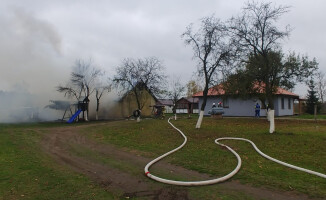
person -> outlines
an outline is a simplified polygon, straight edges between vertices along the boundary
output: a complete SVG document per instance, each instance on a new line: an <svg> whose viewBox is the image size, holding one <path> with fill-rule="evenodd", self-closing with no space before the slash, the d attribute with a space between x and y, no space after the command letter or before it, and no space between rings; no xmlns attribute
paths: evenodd
<svg viewBox="0 0 326 200"><path fill-rule="evenodd" d="M255 117L259 118L260 116L260 106L258 102L255 107Z"/></svg>
<svg viewBox="0 0 326 200"><path fill-rule="evenodd" d="M213 102L212 108L216 108L215 102L214 104Z"/></svg>
<svg viewBox="0 0 326 200"><path fill-rule="evenodd" d="M218 105L218 107L222 107L222 102L219 102Z"/></svg>

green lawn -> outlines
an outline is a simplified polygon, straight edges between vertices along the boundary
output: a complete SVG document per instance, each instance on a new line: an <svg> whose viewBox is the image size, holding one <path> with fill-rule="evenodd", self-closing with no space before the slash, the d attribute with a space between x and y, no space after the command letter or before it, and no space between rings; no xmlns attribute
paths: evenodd
<svg viewBox="0 0 326 200"><path fill-rule="evenodd" d="M195 129L196 117L190 119L184 118L172 122L188 136L188 143L184 148L166 159L171 163L201 172L210 174L216 177L224 175L233 170L236 164L236 159L231 153L215 144L214 140L219 137L243 137L252 140L266 154L286 162L326 174L326 122L321 122L293 120L276 120L276 134L268 134L268 124L265 119L243 118L230 118L218 119L204 118L201 130ZM115 199L119 198L108 192L84 176L74 172L67 168L56 163L47 155L41 151L40 142L42 135L47 134L44 128L55 128L59 126L79 126L79 124L70 125L58 123L40 124L0 125L0 199ZM95 126L85 128L83 133L101 143L108 143L132 151L136 150L145 157L154 158L168 151L182 143L182 137L164 120L144 119L140 124L133 121L119 121L109 122L105 125ZM318 177L284 167L263 158L253 150L250 144L239 141L223 141L238 152L243 162L241 170L232 179L259 187L265 187L273 190L296 191L307 194L311 197L326 197L326 180ZM217 194L220 199L246 199L246 194L237 194L233 191L216 193L218 186L195 187L188 188L191 197L198 199L215 199ZM97 155L80 148L76 153L92 155ZM97 156L104 163L109 162L102 155ZM117 167L126 165L118 163L109 163ZM159 171L150 171L155 174L165 176ZM175 177L180 180L185 177Z"/></svg>
<svg viewBox="0 0 326 200"><path fill-rule="evenodd" d="M300 115L294 116L294 118L305 119L315 119L314 115L308 114L304 114ZM319 114L315 117L318 119L326 119L326 115L324 114Z"/></svg>
<svg viewBox="0 0 326 200"><path fill-rule="evenodd" d="M33 128L38 128L64 126L64 124L51 123L49 124L36 124L8 125L0 124L0 199L51 199L55 200L60 199L113 199L113 196L92 182L84 176L62 167L57 164L40 150L39 141L43 133L36 132Z"/></svg>
<svg viewBox="0 0 326 200"><path fill-rule="evenodd" d="M264 119L242 118L237 119L233 118L216 119L204 118L201 130L195 129L196 118L188 119L185 118L172 122L188 136L188 144L181 150L167 158L168 161L181 166L201 172L212 174L217 177L229 173L236 165L236 159L231 153L221 148L214 143L214 139L221 137L243 137L254 141L260 150L271 156L288 163L320 172L326 173L326 124L319 122L318 124L309 121L287 120L276 120L276 134L268 134L268 122ZM285 167L265 159L255 152L251 145L240 141L225 141L225 143L231 146L239 153L243 161L241 171L233 178L244 183L249 183L255 186L261 186L289 191L293 190L308 194L314 197L326 197L326 183L325 179L311 175ZM167 122L163 120L152 120L148 119L138 123L131 121L113 122L110 126L106 127L89 128L87 131L91 137L97 138L99 142L114 144L118 146L141 151L145 155L153 158L162 154L181 144L183 140L181 136L169 126Z"/></svg>

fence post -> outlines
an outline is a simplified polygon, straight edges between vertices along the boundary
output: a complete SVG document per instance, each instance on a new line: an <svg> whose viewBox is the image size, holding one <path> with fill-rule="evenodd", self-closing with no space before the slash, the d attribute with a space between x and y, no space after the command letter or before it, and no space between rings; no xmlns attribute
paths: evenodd
<svg viewBox="0 0 326 200"><path fill-rule="evenodd" d="M317 120L317 105L314 105L314 118L316 122Z"/></svg>

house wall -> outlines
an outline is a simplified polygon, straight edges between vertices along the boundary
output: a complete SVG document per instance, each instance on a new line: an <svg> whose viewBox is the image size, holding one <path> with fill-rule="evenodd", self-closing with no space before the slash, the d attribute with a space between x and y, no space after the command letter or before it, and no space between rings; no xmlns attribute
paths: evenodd
<svg viewBox="0 0 326 200"><path fill-rule="evenodd" d="M165 110L164 112L167 113L173 113L173 108L172 110L173 106L168 106L166 105L164 106Z"/></svg>
<svg viewBox="0 0 326 200"><path fill-rule="evenodd" d="M249 99L245 100L246 99L232 98L228 98L229 103L229 107L228 108L224 108L224 116L250 116L254 117L255 115L255 109L257 101L261 106L262 104L260 100L253 99ZM266 116L266 111L265 109L261 109L260 114L260 116Z"/></svg>
<svg viewBox="0 0 326 200"><path fill-rule="evenodd" d="M223 116L250 116L254 117L255 115L255 106L257 102L262 106L261 100L251 99L229 98L228 99L228 105L230 106L223 108L224 112ZM288 101L289 97L284 97L284 109L281 108L281 97L277 97L274 102L275 112L275 116L280 116L293 115L293 98L289 98L291 99L291 109L288 108ZM222 98L217 96L213 97L208 97L204 113L204 115L209 115L208 112L212 108L212 104L215 103L216 105L220 102L223 102ZM266 109L261 109L260 116L266 116ZM199 108L200 110L203 100L203 98L199 98Z"/></svg>
<svg viewBox="0 0 326 200"><path fill-rule="evenodd" d="M278 116L285 116L294 115L294 99L292 97L286 96L279 96L275 99L274 103L275 111L275 115ZM282 108L282 98L284 98L284 108ZM290 99L290 109L288 103L288 102Z"/></svg>
<svg viewBox="0 0 326 200"><path fill-rule="evenodd" d="M280 100L281 99L278 98L274 99L274 108L275 114L274 112L275 116L279 116L280 112L279 105L280 107Z"/></svg>
<svg viewBox="0 0 326 200"><path fill-rule="evenodd" d="M186 100L188 99L183 98L179 100L178 100L176 104L176 113L187 113L185 114L192 113L198 113L198 103L196 103Z"/></svg>
<svg viewBox="0 0 326 200"><path fill-rule="evenodd" d="M115 113L117 113L117 117L127 117L133 114L134 111L138 109L137 102L135 97L133 93L129 93L122 99L120 100L119 105L114 108L115 109L116 109ZM142 116L151 116L153 107L152 106L156 103L154 98L145 90L142 91L146 93L144 95L143 93L142 99L145 103L141 113Z"/></svg>
<svg viewBox="0 0 326 200"><path fill-rule="evenodd" d="M176 113L188 113L189 106L189 102L186 100L182 98L183 99L178 100L176 103Z"/></svg>
<svg viewBox="0 0 326 200"><path fill-rule="evenodd" d="M244 100L245 99L232 98L228 98L228 101L229 107L225 107L223 108L224 112L223 116L255 116L255 107L256 103L257 102L252 99ZM204 115L209 115L208 112L212 107L213 103L218 104L219 102L223 102L222 98L220 97L208 97L204 113ZM265 109L261 109L261 116L266 116L266 112ZM199 98L199 108L200 110L203 100L203 98ZM260 100L258 102L261 104Z"/></svg>

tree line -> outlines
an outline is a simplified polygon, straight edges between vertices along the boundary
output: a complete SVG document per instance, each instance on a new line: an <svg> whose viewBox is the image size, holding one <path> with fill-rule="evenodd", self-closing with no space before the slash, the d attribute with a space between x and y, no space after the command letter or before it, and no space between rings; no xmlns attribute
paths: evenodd
<svg viewBox="0 0 326 200"><path fill-rule="evenodd" d="M307 83L316 73L318 66L316 59L310 60L308 56L299 54L294 52L284 53L282 49L282 41L288 38L292 29L289 25L279 29L277 22L284 14L290 11L290 7L268 3L251 1L246 3L240 14L224 21L213 15L202 18L198 24L190 24L181 36L185 43L193 49L193 57L197 64L197 74L203 84L203 100L196 128L200 128L207 100L208 89L214 85L222 83L227 94L237 95L242 97L257 96L263 104L268 104L270 109L274 110L273 99L277 88L281 87L291 90L299 82ZM121 93L132 91L136 98L138 109L142 110L143 106L141 100L142 96L141 92L145 87L155 95L160 96L164 95L175 101L180 95L184 95L185 88L189 91L199 86L191 80L186 87L181 84L178 77L168 81L162 61L156 57L138 58L125 58L116 69L116 74L111 78L105 78L104 71L92 66L91 62L77 61L69 81L66 85L57 87L58 91L63 93L68 97L78 99L82 96L88 97L95 92L97 101L97 112L99 107L100 100L104 92L109 92L112 87L117 88ZM325 81L319 81L318 89L325 88ZM323 98L325 90L320 90ZM321 80L324 77L317 77Z"/></svg>

